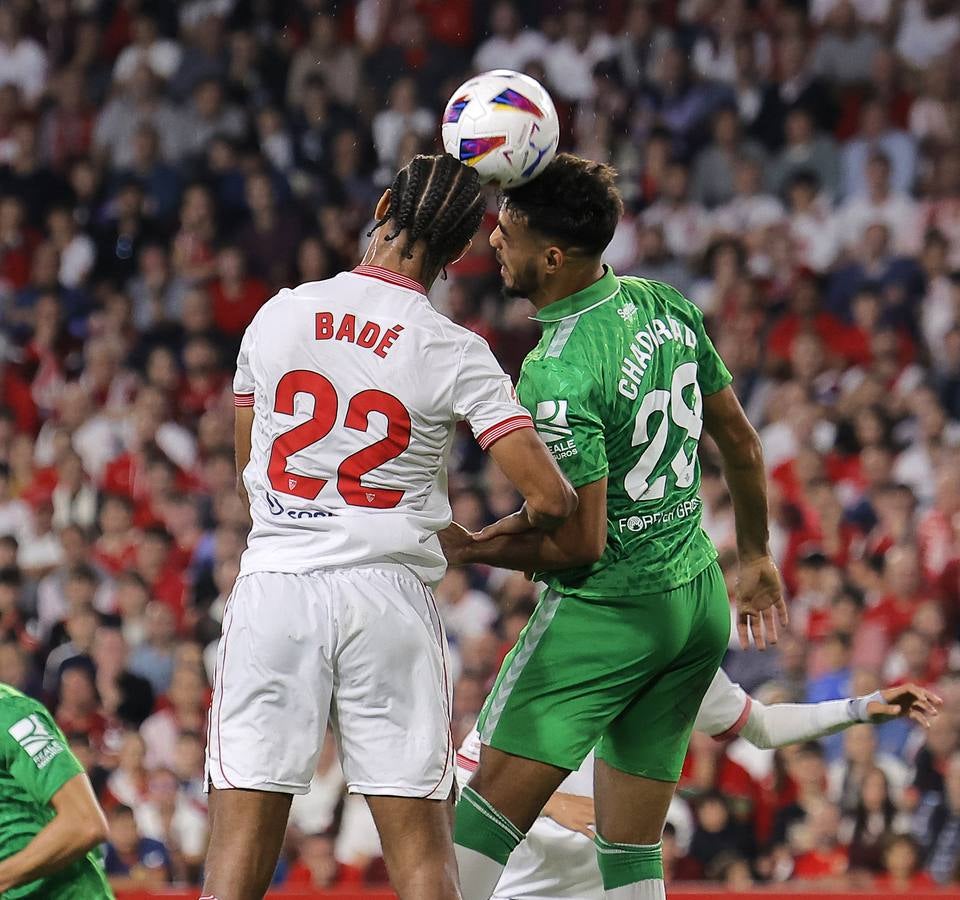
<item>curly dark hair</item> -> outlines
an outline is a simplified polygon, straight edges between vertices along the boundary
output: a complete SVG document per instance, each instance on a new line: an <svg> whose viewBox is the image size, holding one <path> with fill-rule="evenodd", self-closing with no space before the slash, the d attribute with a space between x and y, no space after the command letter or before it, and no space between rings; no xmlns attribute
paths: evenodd
<svg viewBox="0 0 960 900"><path fill-rule="evenodd" d="M432 155L417 155L396 176L392 184L389 207L384 217L378 220L367 234L371 237L375 230L390 222L393 230L383 238L390 242L406 231L403 256L412 258L414 245L421 240L426 244L425 267L436 271L457 255L474 236L481 222L485 206L478 173L449 154Z"/></svg>
<svg viewBox="0 0 960 900"><path fill-rule="evenodd" d="M616 171L610 166L567 153L557 155L539 176L521 186L504 191L503 197L509 214L521 216L528 227L567 249L578 250L588 255L599 255L610 242L623 211L623 202L615 183Z"/></svg>

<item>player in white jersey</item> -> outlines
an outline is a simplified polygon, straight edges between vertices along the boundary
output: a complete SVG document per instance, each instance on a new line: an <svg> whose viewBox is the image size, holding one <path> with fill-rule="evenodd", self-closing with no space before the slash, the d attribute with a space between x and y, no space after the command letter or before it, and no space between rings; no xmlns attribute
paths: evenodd
<svg viewBox="0 0 960 900"><path fill-rule="evenodd" d="M465 251L479 225L484 205L476 172L448 155L415 158L397 177L376 208L377 225L362 265L331 279L283 290L259 311L243 337L235 377L237 462L253 522L238 579L225 611L210 718L206 777L211 790L211 841L206 866L205 897L229 900L263 897L277 862L292 795L307 792L329 719L337 738L348 789L366 796L380 833L388 870L400 898L451 900L459 895L450 829L454 763L450 726L451 684L443 630L430 587L442 578L446 564L436 533L451 522L445 467L457 423L463 420L526 499L527 515L549 529L558 525L575 509L576 495L564 479L485 341L434 311L424 292L441 270Z"/></svg>
<svg viewBox="0 0 960 900"><path fill-rule="evenodd" d="M808 704L774 704L767 706L752 698L721 669L717 673L703 700L693 728L723 742L739 735L758 748L771 749L818 738L864 722L877 723L905 715L926 727L929 718L937 715L942 701L931 692L912 684L881 690L865 697ZM593 835L593 756L591 752L581 767L566 778L518 847L511 855L490 900L602 900L603 888ZM480 738L474 729L466 738L457 755L457 774L460 785L465 785L479 764Z"/></svg>

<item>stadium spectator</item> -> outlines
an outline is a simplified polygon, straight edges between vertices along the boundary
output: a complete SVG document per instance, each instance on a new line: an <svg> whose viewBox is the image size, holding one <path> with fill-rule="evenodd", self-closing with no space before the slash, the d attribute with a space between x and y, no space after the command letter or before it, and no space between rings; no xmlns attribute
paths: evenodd
<svg viewBox="0 0 960 900"><path fill-rule="evenodd" d="M840 814L838 808L829 802L819 801L811 808L803 833L795 833L790 838L795 859L792 878L801 881L819 881L831 879L840 884L839 877L846 874L849 861L847 848L840 844L838 837L838 827L840 823Z"/></svg>
<svg viewBox="0 0 960 900"><path fill-rule="evenodd" d="M41 98L49 73L47 57L42 47L30 37L23 34L18 10L11 6L5 6L0 11L0 84L14 84L20 91L28 107L34 107Z"/></svg>
<svg viewBox="0 0 960 900"><path fill-rule="evenodd" d="M166 699L166 704L142 723L141 732L147 747L147 767L151 769L159 767L172 768L175 763L176 746L179 735L184 731L203 733L205 722L205 704L207 700L207 688L203 675L195 666L182 665L174 669Z"/></svg>
<svg viewBox="0 0 960 900"><path fill-rule="evenodd" d="M208 831L206 808L194 803L181 788L176 774L172 770L156 767L149 775L145 799L135 807L134 812L138 832L145 838L158 842L167 848L170 858L172 880L190 883L198 879L207 843Z"/></svg>
<svg viewBox="0 0 960 900"><path fill-rule="evenodd" d="M937 883L928 873L921 870L921 855L917 844L909 835L898 835L890 838L884 853L884 872L876 880L876 886L882 890L895 891L922 890L936 887Z"/></svg>
<svg viewBox="0 0 960 900"><path fill-rule="evenodd" d="M937 883L946 884L954 880L960 848L960 755L955 753L947 760L942 798L936 805L927 805L918 812L916 824L922 824L924 829L919 832L925 852L927 869Z"/></svg>
<svg viewBox="0 0 960 900"><path fill-rule="evenodd" d="M851 872L880 873L883 868L883 860L887 845L896 830L903 831L904 827L893 802L887 778L882 769L874 768L866 772L860 786L861 793L853 814L847 818L840 832L849 831L849 862Z"/></svg>
<svg viewBox="0 0 960 900"><path fill-rule="evenodd" d="M107 815L110 832L110 839L106 849L105 866L113 890L160 888L171 881L172 861L168 850L162 842L142 836L139 832L133 810L125 805L119 804L110 810Z"/></svg>
<svg viewBox="0 0 960 900"><path fill-rule="evenodd" d="M154 709L154 691L149 681L130 670L128 663L129 650L118 622L111 622L100 625L95 633L91 653L91 658L95 669L96 687L100 708L110 721L128 727L139 727Z"/></svg>

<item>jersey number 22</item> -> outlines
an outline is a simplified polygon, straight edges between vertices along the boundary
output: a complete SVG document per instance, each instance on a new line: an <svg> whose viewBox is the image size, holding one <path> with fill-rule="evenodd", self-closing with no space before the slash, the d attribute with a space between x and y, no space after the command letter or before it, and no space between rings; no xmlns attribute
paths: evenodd
<svg viewBox="0 0 960 900"><path fill-rule="evenodd" d="M349 401L343 426L350 429L366 433L370 414L377 411L387 419L387 432L385 437L345 458L337 469L337 489L348 505L380 509L394 508L399 504L404 491L365 486L360 482L363 476L403 453L410 444L411 422L409 413L398 398L379 390L369 389L355 394ZM326 484L327 479L290 472L287 467L289 457L326 438L336 423L339 404L337 392L332 383L321 374L306 370L295 370L285 374L277 384L274 411L282 415L294 415L294 400L299 393L314 397L314 410L311 418L280 435L273 441L268 468L268 478L275 491L313 501Z"/></svg>

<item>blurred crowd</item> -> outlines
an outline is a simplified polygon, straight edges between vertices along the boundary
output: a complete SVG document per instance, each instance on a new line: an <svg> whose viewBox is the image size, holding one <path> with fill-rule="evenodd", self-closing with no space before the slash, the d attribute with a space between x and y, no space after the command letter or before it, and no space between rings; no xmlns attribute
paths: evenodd
<svg viewBox="0 0 960 900"><path fill-rule="evenodd" d="M617 272L670 281L701 307L767 453L774 549L788 588L793 624L777 650L762 655L730 649L727 671L764 702L836 699L906 680L937 686L948 706L927 734L900 722L774 753L694 737L663 848L668 879L724 881L731 889L769 881L910 889L960 878L960 16L951 0L608 0L593 2L439 0L3 0L0 12L0 679L46 701L89 771L111 823L108 869L117 887L197 881L207 837L202 759L215 645L249 521L235 490L230 383L238 339L256 310L278 287L325 278L355 264L378 195L414 153L436 151L438 115L451 91L472 71L513 67L538 77L550 88L562 119L562 147L616 165L628 211L606 257ZM519 574L479 569L450 571L438 590L457 668L454 727L458 739L470 728L501 660L531 613L537 590ZM327 742L309 795L296 800L278 882L320 886L384 880L376 835L362 799L346 797L333 741ZM539 336L525 301L503 301L486 239L497 210L494 196L482 234L431 297L448 316L485 336L512 375ZM455 519L472 530L518 507L513 490L464 432L453 448L451 490ZM732 510L710 447L703 450L705 522L732 583L736 567Z"/></svg>

